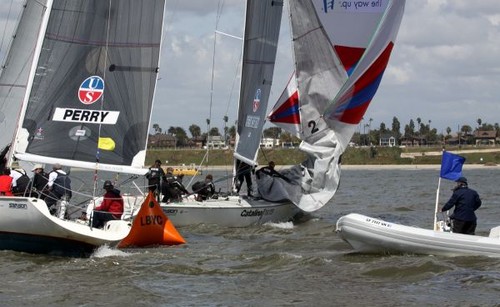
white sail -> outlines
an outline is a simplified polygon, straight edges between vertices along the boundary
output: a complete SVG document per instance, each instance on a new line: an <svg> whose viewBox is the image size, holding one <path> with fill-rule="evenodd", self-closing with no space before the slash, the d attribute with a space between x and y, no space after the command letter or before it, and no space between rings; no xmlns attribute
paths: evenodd
<svg viewBox="0 0 500 307"><path fill-rule="evenodd" d="M247 0L243 55L241 86L238 114L237 130L238 140L234 154L236 158L250 165L255 165L263 128L267 112L268 101L271 88L280 29L283 1L269 0Z"/></svg>
<svg viewBox="0 0 500 307"><path fill-rule="evenodd" d="M269 116L272 122L290 130L303 140L299 148L310 157L299 167L295 167L289 175L299 184L287 186L287 197L305 211L314 211L325 205L334 195L338 187L340 179L340 159L377 89L388 62L404 11L405 1L397 0L387 0L372 2L362 2L368 6L356 7L349 1L291 0L290 11L296 69L295 75L296 91L290 84ZM286 98L285 93L290 93L292 98Z"/></svg>
<svg viewBox="0 0 500 307"><path fill-rule="evenodd" d="M85 0L81 1L56 0L48 1L46 9L49 13L43 21L29 80L13 150L15 158L26 161L48 163L58 162L63 165L128 173L144 174L143 170L149 125L158 72L164 7L164 0L127 0L113 1Z"/></svg>
<svg viewBox="0 0 500 307"><path fill-rule="evenodd" d="M0 132L0 150L6 146L13 142L15 132L28 82L28 78L31 67L37 40L41 26L42 20L46 12L45 6L46 0L28 0L23 7L23 11L14 34L8 53L3 64L0 79Z"/></svg>

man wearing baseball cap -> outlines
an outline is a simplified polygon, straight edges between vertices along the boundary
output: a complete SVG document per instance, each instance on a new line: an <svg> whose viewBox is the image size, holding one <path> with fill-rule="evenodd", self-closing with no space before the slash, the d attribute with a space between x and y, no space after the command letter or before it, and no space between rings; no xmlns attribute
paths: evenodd
<svg viewBox="0 0 500 307"><path fill-rule="evenodd" d="M449 210L453 207L455 207L453 214L450 217L452 221L452 232L474 235L477 224L477 218L474 212L481 206L482 202L478 194L475 190L469 188L467 179L465 177L461 177L456 180L456 184L451 197L443 207L441 211L444 212Z"/></svg>
<svg viewBox="0 0 500 307"><path fill-rule="evenodd" d="M103 197L103 201L99 206L95 208L93 212L92 223L92 227L100 228L104 226L107 221L114 220L120 220L124 210L124 202L119 190L115 189L114 185L109 179L104 182L103 188L106 192Z"/></svg>
<svg viewBox="0 0 500 307"><path fill-rule="evenodd" d="M42 164L37 164L32 168L32 172L34 173L32 181L33 186L34 190L38 195L41 199L45 199L49 191L48 190L48 185L47 187L48 179L48 174L44 172L44 168Z"/></svg>

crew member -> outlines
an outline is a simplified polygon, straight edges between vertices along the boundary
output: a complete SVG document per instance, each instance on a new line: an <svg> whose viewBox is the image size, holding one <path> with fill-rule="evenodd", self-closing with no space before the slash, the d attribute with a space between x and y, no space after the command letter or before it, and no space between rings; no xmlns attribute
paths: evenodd
<svg viewBox="0 0 500 307"><path fill-rule="evenodd" d="M111 220L120 220L124 210L124 203L123 198L119 190L115 189L111 181L108 180L104 182L103 189L106 191L103 197L103 201L99 206L94 209L92 219L92 227L96 227L98 228L103 227L105 223Z"/></svg>
<svg viewBox="0 0 500 307"><path fill-rule="evenodd" d="M467 179L465 177L461 177L456 180L456 184L451 197L443 207L441 211L444 212L449 210L453 207L455 207L454 211L450 218L452 221L452 232L474 235L477 224L477 218L474 212L481 206L482 202L478 194L475 190L469 188Z"/></svg>

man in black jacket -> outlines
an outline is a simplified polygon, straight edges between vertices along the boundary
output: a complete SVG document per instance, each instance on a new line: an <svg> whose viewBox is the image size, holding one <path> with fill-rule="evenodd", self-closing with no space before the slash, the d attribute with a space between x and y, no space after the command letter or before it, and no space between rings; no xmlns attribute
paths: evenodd
<svg viewBox="0 0 500 307"><path fill-rule="evenodd" d="M256 175L259 180L262 173L271 177L278 177L288 182L290 182L289 178L288 178L277 171L275 169L275 163L274 161L270 161L268 164L268 166L262 168L257 171Z"/></svg>
<svg viewBox="0 0 500 307"><path fill-rule="evenodd" d="M455 233L460 233L474 235L477 224L477 218L474 212L481 206L482 202L478 194L475 190L468 188L468 183L466 177L461 177L455 182L457 183L449 200L442 208L442 212L450 210L453 207L455 207L453 214L449 217L452 219L453 223L452 231Z"/></svg>
<svg viewBox="0 0 500 307"><path fill-rule="evenodd" d="M166 179L166 175L162 167L161 166L161 161L157 159L154 163L149 169L148 174L147 172L146 177L148 180L148 187L150 191L158 193L160 192L160 188L162 184Z"/></svg>

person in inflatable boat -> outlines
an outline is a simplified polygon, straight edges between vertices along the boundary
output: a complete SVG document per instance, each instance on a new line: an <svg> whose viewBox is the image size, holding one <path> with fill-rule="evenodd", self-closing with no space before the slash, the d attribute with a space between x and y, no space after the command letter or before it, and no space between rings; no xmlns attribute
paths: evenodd
<svg viewBox="0 0 500 307"><path fill-rule="evenodd" d="M447 211L454 207L455 207L454 211L450 218L452 221L452 232L466 234L474 235L477 224L477 218L475 212L481 205L482 203L478 193L474 190L469 188L467 179L465 177L461 177L456 180L456 185L453 189L453 193L451 197L441 210L443 212Z"/></svg>

